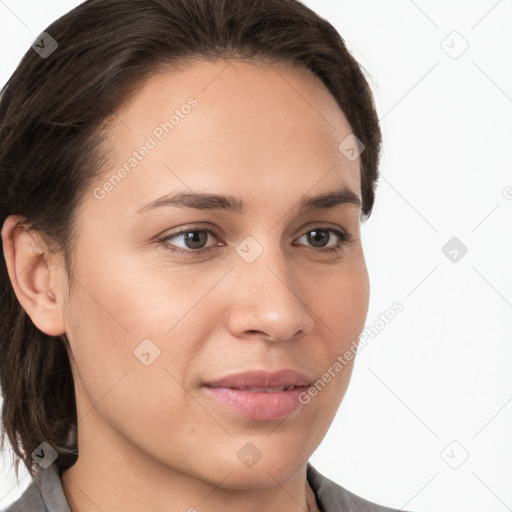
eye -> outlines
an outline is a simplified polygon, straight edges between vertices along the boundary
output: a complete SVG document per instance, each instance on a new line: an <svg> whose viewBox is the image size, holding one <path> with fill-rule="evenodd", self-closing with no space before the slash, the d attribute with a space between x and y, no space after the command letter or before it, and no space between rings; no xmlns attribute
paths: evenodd
<svg viewBox="0 0 512 512"><path fill-rule="evenodd" d="M211 248L212 247L204 247L208 241L209 236L216 238L220 235L215 230L211 229L198 229L190 228L167 236L158 241L164 244L166 248L174 252L189 253L195 253L193 254L201 253ZM177 246L175 241L182 242L185 246ZM172 240L172 244L167 243ZM226 245L222 243L216 245Z"/></svg>
<svg viewBox="0 0 512 512"><path fill-rule="evenodd" d="M209 237L216 239L219 237L219 233L215 230L211 228L200 228L191 227L169 235L157 240L168 250L178 253L195 256L214 248L216 246L223 246L227 244L221 242L207 246ZM318 227L308 231L299 238L298 242L304 239L305 243L311 245L311 249L317 252L340 252L344 244L350 242L351 238L348 234L336 229L328 227ZM293 242L292 246L303 245L304 243ZM334 240L334 244L330 243Z"/></svg>
<svg viewBox="0 0 512 512"><path fill-rule="evenodd" d="M319 228L312 229L307 232L298 239L299 241L303 239L314 248L321 251L332 252L337 252L341 251L344 244L350 241L349 235L339 230L325 227L317 227ZM329 242L334 239L334 244L329 245ZM293 245L297 245L294 241Z"/></svg>

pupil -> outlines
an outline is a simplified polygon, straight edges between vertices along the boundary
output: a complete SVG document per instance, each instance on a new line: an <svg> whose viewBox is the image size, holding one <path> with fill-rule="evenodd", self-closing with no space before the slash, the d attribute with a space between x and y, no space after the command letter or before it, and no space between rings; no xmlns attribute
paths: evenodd
<svg viewBox="0 0 512 512"><path fill-rule="evenodd" d="M309 241L312 245L317 247L321 247L326 244L327 243L329 239L329 235L328 231L324 230L312 230L308 236L309 237ZM315 245L315 244L320 241L320 242L324 241L326 243L325 244Z"/></svg>
<svg viewBox="0 0 512 512"><path fill-rule="evenodd" d="M188 232L185 237L185 242L188 248L193 249L197 249L201 248L206 244L207 238L207 233L200 231L194 232Z"/></svg>

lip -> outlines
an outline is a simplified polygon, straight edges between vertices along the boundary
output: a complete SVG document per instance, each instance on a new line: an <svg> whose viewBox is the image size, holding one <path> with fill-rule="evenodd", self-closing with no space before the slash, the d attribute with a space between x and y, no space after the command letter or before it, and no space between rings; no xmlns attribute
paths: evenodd
<svg viewBox="0 0 512 512"><path fill-rule="evenodd" d="M220 405L245 417L261 421L272 421L281 420L295 411L303 405L299 400L300 394L307 390L313 380L303 373L289 369L272 372L261 370L254 370L233 374L204 383L203 388L207 395ZM270 388L290 388L279 391Z"/></svg>
<svg viewBox="0 0 512 512"><path fill-rule="evenodd" d="M298 387L310 385L313 381L308 376L301 372L291 369L282 369L282 370L271 372L264 370L251 370L237 373L206 382L206 386L211 387L223 387L241 389L245 387L264 387L268 388L275 387L284 387L293 386Z"/></svg>

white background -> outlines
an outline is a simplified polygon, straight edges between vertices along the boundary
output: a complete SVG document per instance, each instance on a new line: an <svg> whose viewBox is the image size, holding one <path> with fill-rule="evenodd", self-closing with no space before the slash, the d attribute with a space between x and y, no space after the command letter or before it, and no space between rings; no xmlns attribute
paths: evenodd
<svg viewBox="0 0 512 512"><path fill-rule="evenodd" d="M512 329L512 73L512 1L400 0L305 0L306 4L334 25L369 75L381 120L384 139L381 175L373 214L363 227L364 246L371 279L371 302L367 323L368 327L397 300L405 308L373 338L359 354L349 391L327 436L310 460L320 472L361 496L381 504L421 512L503 512L512 509L512 383L510 378ZM71 0L31 1L0 0L0 84L4 84L35 37L54 20L81 2ZM16 488L9 457L4 458L0 482L0 509L15 500L30 481L27 471ZM457 262L450 261L441 248L455 236L469 249Z"/></svg>

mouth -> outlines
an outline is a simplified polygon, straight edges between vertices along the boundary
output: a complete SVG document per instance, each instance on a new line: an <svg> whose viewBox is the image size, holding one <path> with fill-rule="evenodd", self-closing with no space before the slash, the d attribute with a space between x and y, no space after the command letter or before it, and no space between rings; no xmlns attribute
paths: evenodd
<svg viewBox="0 0 512 512"><path fill-rule="evenodd" d="M269 372L262 370L256 370L234 374L204 383L203 388L207 395L217 403L223 410L255 420L262 421L275 421L283 419L299 409L303 405L299 400L300 394L306 391L313 381L304 373L289 369L274 372Z"/></svg>
<svg viewBox="0 0 512 512"><path fill-rule="evenodd" d="M210 380L204 383L210 387L223 387L244 390L253 390L260 391L261 389L282 391L290 389L294 387L308 386L312 383L312 379L302 372L292 369L282 369L277 371L255 370L250 370L227 375L214 380Z"/></svg>
<svg viewBox="0 0 512 512"><path fill-rule="evenodd" d="M285 386L277 387L240 387L242 388L231 387L228 389L236 389L241 391L260 392L272 393L285 391L289 391L293 389L297 386L290 385L290 386L283 387Z"/></svg>

